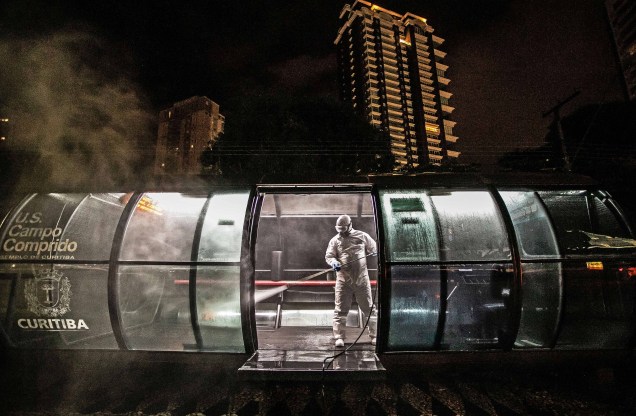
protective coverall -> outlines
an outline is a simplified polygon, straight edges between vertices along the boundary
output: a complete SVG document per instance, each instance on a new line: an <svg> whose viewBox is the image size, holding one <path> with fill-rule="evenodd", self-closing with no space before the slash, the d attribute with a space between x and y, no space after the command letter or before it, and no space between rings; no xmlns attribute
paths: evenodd
<svg viewBox="0 0 636 416"><path fill-rule="evenodd" d="M333 333L336 340L340 339L344 340L347 315L350 309L353 296L354 296L363 314L363 321L365 323L371 312L368 328L369 335L374 343L377 327L377 314L375 308L372 309L373 300L366 258L368 254L376 253L376 242L366 233L352 228L349 221L349 228L347 232L340 232L330 240L326 252L325 259L327 263L335 269L334 264L343 266L336 273L337 277L335 289L335 304L333 322Z"/></svg>

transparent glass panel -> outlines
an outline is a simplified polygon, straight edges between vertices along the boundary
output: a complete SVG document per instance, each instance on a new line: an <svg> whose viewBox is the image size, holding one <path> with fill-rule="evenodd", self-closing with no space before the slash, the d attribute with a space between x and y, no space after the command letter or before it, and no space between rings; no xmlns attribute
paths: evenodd
<svg viewBox="0 0 636 416"><path fill-rule="evenodd" d="M118 276L118 288L119 306L125 338L130 349L172 351L193 350L197 349L190 318L189 289L188 285L190 268L182 266L130 266L120 265Z"/></svg>
<svg viewBox="0 0 636 416"><path fill-rule="evenodd" d="M17 265L0 265L0 279L3 283L1 287L3 291L10 289L6 315L3 320L4 328L13 344L20 348L99 349L118 349L112 331L108 306L107 289L108 269L103 265L39 265L19 264ZM3 293L2 297L6 299L7 294Z"/></svg>
<svg viewBox="0 0 636 416"><path fill-rule="evenodd" d="M505 203L513 223L520 251L521 259L542 258L555 258L559 256L558 246L555 235L543 206L534 192L528 191L502 191L500 194Z"/></svg>
<svg viewBox="0 0 636 416"><path fill-rule="evenodd" d="M207 266L198 268L197 277L197 305L198 319L202 340L202 348L207 351L230 352L245 352L241 322L240 297L240 266Z"/></svg>
<svg viewBox="0 0 636 416"><path fill-rule="evenodd" d="M337 207L346 206L352 207L352 211L335 211L335 207L330 208L331 214L316 214L316 212L327 212L320 204L325 202L324 194L313 194L293 195L297 198L280 199L277 203L280 211L288 211L284 203L294 203L294 215L284 215L278 216L261 213L258 224L258 234L255 252L256 280L295 280L329 267L325 261L325 252L330 239L336 234L335 225L339 215L346 214L351 217L353 228L367 233L377 242L374 215L363 215L355 208L365 205L371 206L371 194L328 194L330 201L343 200L333 205ZM375 257L367 257L367 265L371 279L377 277L377 261ZM267 194L263 200L263 204L275 205L273 201L283 195ZM322 276L318 280L329 277ZM334 280L336 276L328 276Z"/></svg>
<svg viewBox="0 0 636 416"><path fill-rule="evenodd" d="M176 193L150 193L144 195L138 204L129 223L122 243L121 260L155 261L191 261L194 234L200 213L207 196Z"/></svg>
<svg viewBox="0 0 636 416"><path fill-rule="evenodd" d="M503 222L493 199L489 192L483 191L472 191L440 192L430 193L439 220L442 245L442 260L454 261L477 260L503 260L511 258L508 240Z"/></svg>
<svg viewBox="0 0 636 416"><path fill-rule="evenodd" d="M349 215L373 215L373 208L369 193L357 193L341 194L337 193L331 194L324 193L322 194L281 194L271 195L272 197L264 199L261 209L261 216L270 216L281 215L285 216L302 215L340 215L345 213ZM307 198L312 200L311 211L308 211Z"/></svg>
<svg viewBox="0 0 636 416"><path fill-rule="evenodd" d="M62 240L62 233L78 205L87 195L81 194L34 194L12 217L7 219L3 227L0 250L0 260L30 260L53 259L75 259L75 253L83 242L66 238ZM85 241L94 236L90 235L84 237Z"/></svg>
<svg viewBox="0 0 636 416"><path fill-rule="evenodd" d="M62 234L61 241L78 241L77 248L73 254L75 260L95 261L102 260L108 260L110 256L114 235L123 210L125 206L125 194L103 193L105 194L89 194L79 205L68 222Z"/></svg>
<svg viewBox="0 0 636 416"><path fill-rule="evenodd" d="M562 295L561 286L562 277L560 263L523 263L522 268L523 277L522 288L522 305L520 325L515 344L515 348L547 348L551 346L558 323Z"/></svg>
<svg viewBox="0 0 636 416"><path fill-rule="evenodd" d="M552 218L561 247L565 254L609 254L632 253L636 251L636 241L631 236L620 218L615 215L599 197L600 194L578 190L574 191L544 191L539 193L547 207Z"/></svg>
<svg viewBox="0 0 636 416"><path fill-rule="evenodd" d="M605 262L584 263L563 265L564 273L565 295L562 324L557 344L558 349L621 349L627 347L634 333L634 296L636 282L633 277L636 263L618 265Z"/></svg>
<svg viewBox="0 0 636 416"><path fill-rule="evenodd" d="M425 194L421 192L405 190L380 190L380 198L385 229L385 249L388 261L434 261L439 260L439 245L436 225L430 198Z"/></svg>
<svg viewBox="0 0 636 416"><path fill-rule="evenodd" d="M242 241L242 236L246 214L247 205L249 197L249 190L237 193L219 193L212 196L208 207L202 230L198 256L198 261L233 262L240 261Z"/></svg>
<svg viewBox="0 0 636 416"><path fill-rule="evenodd" d="M512 264L480 264L450 265L442 267L442 273L446 273L448 281L447 312L445 329L442 348L456 350L471 350L487 348L499 348L500 339L507 332L510 312L510 297L514 276Z"/></svg>
<svg viewBox="0 0 636 416"><path fill-rule="evenodd" d="M406 350L419 350L432 349L434 342L439 319L440 297L440 271L438 266L407 265L409 266L391 266L391 292L388 340L388 349L393 351Z"/></svg>

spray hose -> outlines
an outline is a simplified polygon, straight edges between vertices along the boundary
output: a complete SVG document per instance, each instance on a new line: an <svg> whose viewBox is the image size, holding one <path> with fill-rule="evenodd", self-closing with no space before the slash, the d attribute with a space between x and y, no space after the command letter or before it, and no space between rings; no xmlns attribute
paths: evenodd
<svg viewBox="0 0 636 416"><path fill-rule="evenodd" d="M301 282L309 280L327 273L333 271L333 268L329 268L310 275L304 277L299 279L293 283L288 283L282 286L262 291L255 293L254 298L254 302L258 303L270 297L278 294L283 292L287 290L292 286ZM341 265L342 268L347 265L358 261L370 256L378 254L375 252L373 252L368 254L350 261Z"/></svg>

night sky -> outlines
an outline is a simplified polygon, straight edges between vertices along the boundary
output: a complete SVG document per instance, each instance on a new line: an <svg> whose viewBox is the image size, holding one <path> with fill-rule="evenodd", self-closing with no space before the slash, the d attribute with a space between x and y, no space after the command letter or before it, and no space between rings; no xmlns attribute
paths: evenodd
<svg viewBox="0 0 636 416"><path fill-rule="evenodd" d="M46 94L67 94L69 105L73 104L71 85L58 92L49 75L41 75L51 60L66 68L57 74L77 70L77 79L81 80L88 65L92 83L82 86L86 91L94 91L109 83L117 84L118 97L104 99L113 101L133 90L137 110L148 115L140 118L147 125L154 125L158 111L192 95L205 95L220 104L222 113L239 97L259 92L337 96L335 48L333 44L339 25L338 16L346 1L220 1L90 2L7 0L0 7L0 57L12 61L8 70L0 71L0 113L25 113L30 95L15 84L36 84L35 74L46 80ZM400 13L412 12L428 19L436 34L446 40L441 49L449 54L444 62L449 65L450 90L454 95L450 103L456 109L453 114L461 163L481 163L485 171L491 170L498 156L507 151L541 145L551 120L542 117L542 113L576 90L582 93L562 110L565 115L586 104L624 100L603 1L557 0L434 0L429 1L383 1L377 4ZM44 61L21 57L34 46L68 48L61 58L36 55ZM91 38L80 46L67 40L70 35ZM129 105L125 99L118 111ZM135 118L123 116L129 123Z"/></svg>

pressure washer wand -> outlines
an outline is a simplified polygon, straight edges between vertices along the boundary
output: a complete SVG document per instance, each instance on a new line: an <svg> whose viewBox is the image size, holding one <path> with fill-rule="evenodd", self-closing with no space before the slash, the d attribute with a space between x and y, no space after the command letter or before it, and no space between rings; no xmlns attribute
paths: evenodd
<svg viewBox="0 0 636 416"><path fill-rule="evenodd" d="M262 291L255 293L254 300L256 304L270 297L283 292L287 290L292 286L297 284L301 282L309 280L327 273L333 271L333 268L329 268L310 275L304 277L297 280L292 283L288 283L282 286ZM350 261L341 265L342 268L347 265L355 262L367 257L378 254L374 252Z"/></svg>

